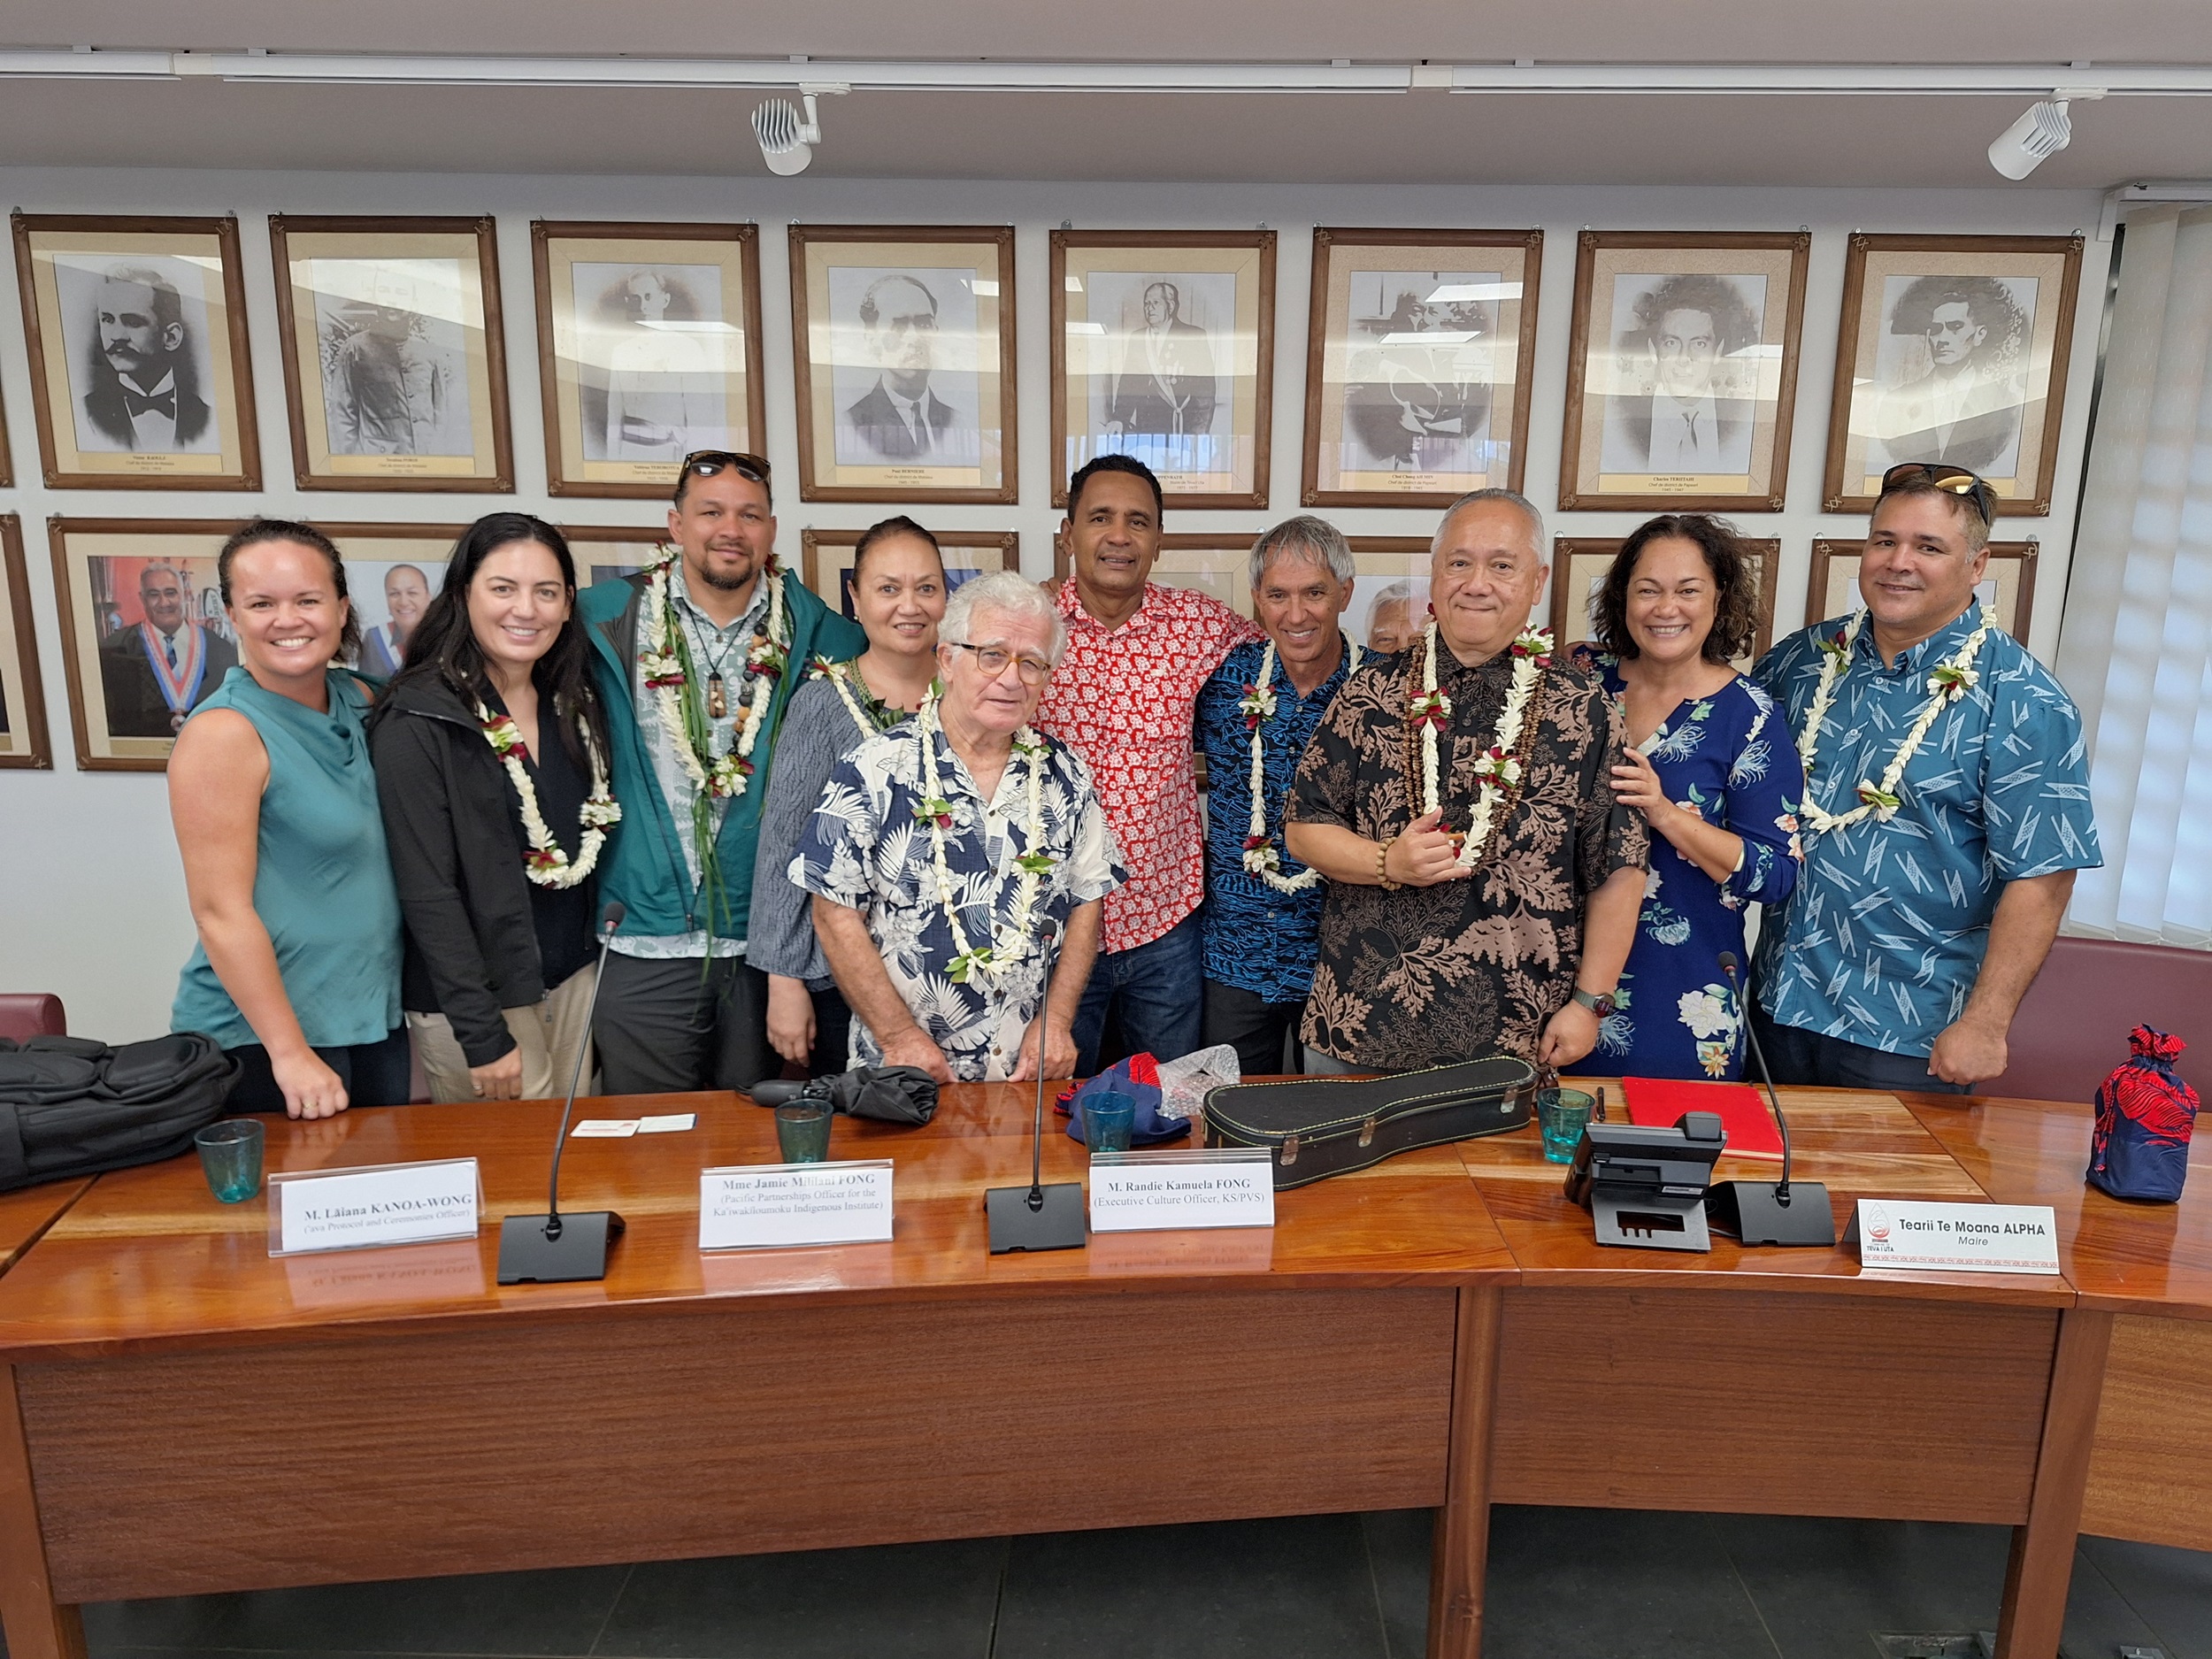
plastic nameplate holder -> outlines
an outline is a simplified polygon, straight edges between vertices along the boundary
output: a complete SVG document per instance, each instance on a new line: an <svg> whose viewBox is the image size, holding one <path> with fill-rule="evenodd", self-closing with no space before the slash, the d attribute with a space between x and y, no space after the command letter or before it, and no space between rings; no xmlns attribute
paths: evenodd
<svg viewBox="0 0 2212 1659"><path fill-rule="evenodd" d="M282 1256L422 1243L475 1237L484 1205L477 1160L473 1157L340 1169L278 1172L267 1176L269 1256Z"/></svg>
<svg viewBox="0 0 2212 1659"><path fill-rule="evenodd" d="M699 1247L702 1251L784 1248L889 1241L893 1236L894 1164L888 1158L810 1164L754 1164L707 1169L702 1171Z"/></svg>
<svg viewBox="0 0 2212 1659"><path fill-rule="evenodd" d="M1094 1154L1090 1161L1089 1224L1094 1233L1272 1226L1275 1221L1272 1155L1267 1147L1179 1149L1155 1152L1112 1152Z"/></svg>

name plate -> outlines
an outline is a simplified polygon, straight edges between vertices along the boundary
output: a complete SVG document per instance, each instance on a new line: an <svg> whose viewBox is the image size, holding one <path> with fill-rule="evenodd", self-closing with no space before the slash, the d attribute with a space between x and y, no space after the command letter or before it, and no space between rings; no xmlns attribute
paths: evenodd
<svg viewBox="0 0 2212 1659"><path fill-rule="evenodd" d="M2051 1207L1862 1199L1853 1217L1863 1268L1901 1268L2055 1275L2060 1272L2055 1212Z"/></svg>
<svg viewBox="0 0 2212 1659"><path fill-rule="evenodd" d="M337 1170L271 1174L270 1255L275 1256L428 1242L475 1236L479 1226L481 1192L476 1159L466 1158Z"/></svg>
<svg viewBox="0 0 2212 1659"><path fill-rule="evenodd" d="M893 1237L893 1164L887 1159L815 1164L751 1165L709 1169L702 1171L699 1247L703 1251L887 1241Z"/></svg>
<svg viewBox="0 0 2212 1659"><path fill-rule="evenodd" d="M1089 1223L1094 1233L1206 1228L1271 1227L1274 1224L1274 1190L1271 1153L1266 1148L1225 1148L1141 1153L1104 1153L1094 1156L1090 1164Z"/></svg>

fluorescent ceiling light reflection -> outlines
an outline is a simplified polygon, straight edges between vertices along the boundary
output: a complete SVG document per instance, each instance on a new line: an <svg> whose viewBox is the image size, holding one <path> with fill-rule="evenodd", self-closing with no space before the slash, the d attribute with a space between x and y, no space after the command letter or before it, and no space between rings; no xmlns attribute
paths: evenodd
<svg viewBox="0 0 2212 1659"><path fill-rule="evenodd" d="M651 330L680 334L735 335L741 336L743 330L738 326L718 319L662 319L652 320L640 319L639 326Z"/></svg>
<svg viewBox="0 0 2212 1659"><path fill-rule="evenodd" d="M1380 345L1464 344L1480 337L1477 331L1431 331L1427 332L1394 332L1382 336Z"/></svg>
<svg viewBox="0 0 2212 1659"><path fill-rule="evenodd" d="M1103 324L1095 322L1079 321L1070 321L1067 325L1067 333L1103 336L1107 331Z"/></svg>
<svg viewBox="0 0 2212 1659"><path fill-rule="evenodd" d="M1449 283L1440 286L1427 298L1427 303L1438 303L1458 302L1517 300L1522 296L1522 284L1501 281L1489 283Z"/></svg>
<svg viewBox="0 0 2212 1659"><path fill-rule="evenodd" d="M979 297L997 297L1000 291L998 282L994 279L979 279L969 280L968 285L973 294Z"/></svg>

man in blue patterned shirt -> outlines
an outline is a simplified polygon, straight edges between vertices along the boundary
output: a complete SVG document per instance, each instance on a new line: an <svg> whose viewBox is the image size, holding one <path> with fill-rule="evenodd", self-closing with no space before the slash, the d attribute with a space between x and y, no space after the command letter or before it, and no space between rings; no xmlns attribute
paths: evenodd
<svg viewBox="0 0 2212 1659"><path fill-rule="evenodd" d="M1758 663L1754 676L1784 708L1807 761L1803 872L1790 899L1764 915L1755 956L1755 1029L1778 1083L1960 1092L2006 1071L2011 1018L2046 957L2079 870L2100 865L2079 714L2064 689L1977 603L1994 503L1986 483L1961 468L1914 463L1890 468L1870 524L1858 580L1863 609L1790 637Z"/></svg>
<svg viewBox="0 0 2212 1659"><path fill-rule="evenodd" d="M1325 888L1318 875L1288 856L1281 836L1285 799L1306 743L1363 653L1340 632L1340 618L1350 602L1357 566L1343 534L1319 518L1302 515L1262 534L1250 555L1248 574L1256 613L1268 637L1234 648L1200 692L1195 707L1196 737L1208 765L1206 895L1202 912L1204 975L1203 1044L1233 1044L1245 1073L1280 1072L1288 1033L1297 1029L1316 964ZM1261 819L1254 824L1251 774L1255 735L1261 749Z"/></svg>

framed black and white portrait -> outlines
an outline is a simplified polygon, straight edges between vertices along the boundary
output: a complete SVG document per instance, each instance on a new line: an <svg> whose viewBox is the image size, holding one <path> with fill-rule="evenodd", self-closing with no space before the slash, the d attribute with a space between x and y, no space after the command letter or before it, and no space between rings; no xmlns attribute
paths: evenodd
<svg viewBox="0 0 2212 1659"><path fill-rule="evenodd" d="M1111 233L1057 230L1051 234L1053 505L1064 507L1067 478L1099 454L1122 453L1141 460L1158 476L1165 496L1179 507L1265 508L1268 497L1273 336L1274 232Z"/></svg>
<svg viewBox="0 0 2212 1659"><path fill-rule="evenodd" d="M1987 561L1975 595L2000 627L2024 644L2031 626L2039 549L2039 541L1989 542ZM1804 626L1813 626L1832 618L1851 617L1864 606L1859 583L1863 541L1817 539L1812 542Z"/></svg>
<svg viewBox="0 0 2212 1659"><path fill-rule="evenodd" d="M1855 234L1849 242L1823 499L1825 512L1870 512L1884 471L1904 461L1949 464L1974 472L1991 484L2000 515L2045 516L2049 513L2083 245L2077 237L1903 236Z"/></svg>
<svg viewBox="0 0 2212 1659"><path fill-rule="evenodd" d="M1534 347L1541 231L1409 232L1324 228L1315 231L1309 330L1302 503L1310 506L1443 506L1470 490L1493 487L1521 488Z"/></svg>
<svg viewBox="0 0 2212 1659"><path fill-rule="evenodd" d="M556 495L668 498L683 457L703 448L757 454L764 441L757 232L752 226L536 222L531 227L541 386L549 491Z"/></svg>
<svg viewBox="0 0 2212 1659"><path fill-rule="evenodd" d="M1012 231L1010 227L793 226L789 241L802 501L1010 503L1016 500L1017 437Z"/></svg>
<svg viewBox="0 0 2212 1659"><path fill-rule="evenodd" d="M628 527L572 525L560 526L569 544L576 566L579 592L599 582L620 579L645 571L666 556L667 547L664 528L634 529Z"/></svg>
<svg viewBox="0 0 2212 1659"><path fill-rule="evenodd" d="M62 488L259 489L260 465L235 219L17 215L12 228L44 482Z"/></svg>
<svg viewBox="0 0 2212 1659"><path fill-rule="evenodd" d="M514 489L494 227L491 219L273 218L270 221L289 425L299 488L507 493Z"/></svg>
<svg viewBox="0 0 2212 1659"><path fill-rule="evenodd" d="M805 584L834 612L856 621L852 585L855 550L863 531L807 528L802 532L803 574ZM1018 571L1018 532L966 532L935 530L945 569L948 596L967 581L989 572Z"/></svg>
<svg viewBox="0 0 2212 1659"><path fill-rule="evenodd" d="M1579 239L1561 472L1561 510L1779 511L1784 508L1809 234L1585 232Z"/></svg>
<svg viewBox="0 0 2212 1659"><path fill-rule="evenodd" d="M1595 639L1594 617L1599 594L1625 537L1594 538L1557 536L1554 540L1549 626L1559 650ZM1731 664L1745 673L1772 644L1776 591L1779 575L1781 544L1779 538L1744 538L1739 542L1747 558L1747 567L1755 586L1756 626L1751 651Z"/></svg>
<svg viewBox="0 0 2212 1659"><path fill-rule="evenodd" d="M37 644L27 586L25 557L18 514L0 514L0 769L51 769L52 760Z"/></svg>

